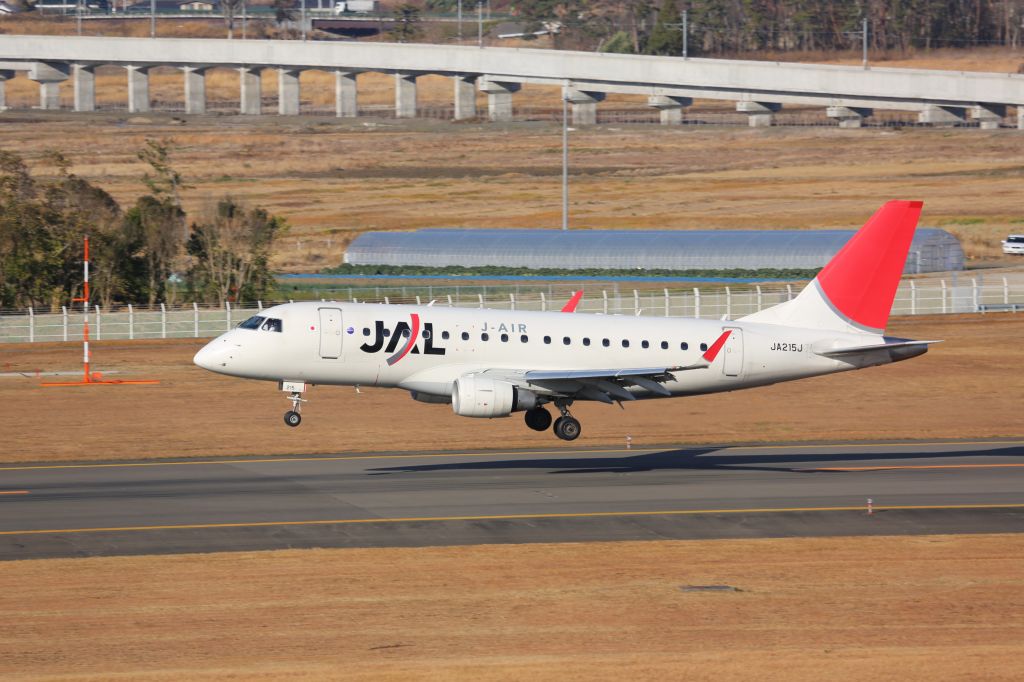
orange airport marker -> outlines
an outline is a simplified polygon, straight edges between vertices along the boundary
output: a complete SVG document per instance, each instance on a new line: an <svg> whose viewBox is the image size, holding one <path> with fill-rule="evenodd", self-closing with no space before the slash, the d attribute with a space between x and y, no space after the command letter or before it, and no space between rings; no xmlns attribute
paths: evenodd
<svg viewBox="0 0 1024 682"><path fill-rule="evenodd" d="M140 384L158 384L160 380L103 380L99 372L91 373L90 368L90 361L91 355L89 347L89 308L90 302L89 275L89 237L85 236L84 241L83 268L84 276L82 297L72 299L73 303L82 302L83 306L84 319L83 324L83 377L81 381L71 382L44 382L40 386L49 387L95 385Z"/></svg>

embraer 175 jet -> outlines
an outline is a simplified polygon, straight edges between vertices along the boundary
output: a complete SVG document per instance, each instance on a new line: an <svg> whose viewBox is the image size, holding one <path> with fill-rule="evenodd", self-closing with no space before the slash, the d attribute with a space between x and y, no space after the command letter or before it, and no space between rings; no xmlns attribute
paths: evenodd
<svg viewBox="0 0 1024 682"><path fill-rule="evenodd" d="M298 427L305 389L316 384L390 387L407 390L418 402L451 404L456 415L490 419L524 411L526 426L540 432L552 427L557 437L571 442L580 435L581 425L568 411L575 401L589 400L612 404L643 399L679 397L734 390L902 361L926 353L929 342L887 337L884 332L923 202L890 201L877 211L800 294L791 300L734 321L572 313L579 295L561 312L517 312L425 306L321 302L298 302L271 307L210 342L194 356L195 365L226 375L277 382L293 401L284 422ZM561 416L553 420L547 405L553 405Z"/></svg>

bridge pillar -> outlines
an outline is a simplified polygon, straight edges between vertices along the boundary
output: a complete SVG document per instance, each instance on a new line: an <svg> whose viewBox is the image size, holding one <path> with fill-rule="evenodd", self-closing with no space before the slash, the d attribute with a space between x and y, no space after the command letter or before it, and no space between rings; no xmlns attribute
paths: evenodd
<svg viewBox="0 0 1024 682"><path fill-rule="evenodd" d="M576 88L566 87L563 90L563 96L567 98L572 107L572 123L577 126L588 125L595 125L597 121L597 104L605 98L605 93L601 92L584 91Z"/></svg>
<svg viewBox="0 0 1024 682"><path fill-rule="evenodd" d="M681 124L683 115L684 108L692 105L693 99L689 97L675 96L652 95L648 97L648 105L659 110L660 114L660 123L663 125L676 125Z"/></svg>
<svg viewBox="0 0 1024 682"><path fill-rule="evenodd" d="M149 78L149 66L139 66L129 65L124 68L126 68L128 80L128 108L130 113L141 113L150 111Z"/></svg>
<svg viewBox="0 0 1024 682"><path fill-rule="evenodd" d="M929 105L918 114L918 122L941 126L949 127L964 122L966 117L966 109L962 107L948 107L933 105Z"/></svg>
<svg viewBox="0 0 1024 682"><path fill-rule="evenodd" d="M841 106L829 106L826 110L827 117L837 119L839 123L839 128L858 128L862 127L863 119L873 115L873 110L868 108L851 107Z"/></svg>
<svg viewBox="0 0 1024 682"><path fill-rule="evenodd" d="M479 89L488 95L488 115L490 121L495 122L511 121L513 116L512 95L521 89L521 84L512 82L504 82L492 81L482 77L478 83Z"/></svg>
<svg viewBox="0 0 1024 682"><path fill-rule="evenodd" d="M453 77L454 91L454 120L463 120L472 119L477 117L476 103L477 76L457 75Z"/></svg>
<svg viewBox="0 0 1024 682"><path fill-rule="evenodd" d="M79 112L90 112L95 111L95 66L86 64L74 64L72 68L74 95L74 111Z"/></svg>
<svg viewBox="0 0 1024 682"><path fill-rule="evenodd" d="M262 111L261 72L260 67L239 67L240 81L240 114L245 115L260 115Z"/></svg>
<svg viewBox="0 0 1024 682"><path fill-rule="evenodd" d="M206 67L182 67L184 79L185 114L206 114L206 90L205 83Z"/></svg>
<svg viewBox="0 0 1024 682"><path fill-rule="evenodd" d="M769 127L773 125L774 113L780 110L782 107L781 103L746 101L741 101L736 103L736 108L739 113L748 113L748 123L750 127Z"/></svg>
<svg viewBox="0 0 1024 682"><path fill-rule="evenodd" d="M301 72L295 69L278 68L278 111L279 115L298 115L300 112L300 93L299 76Z"/></svg>
<svg viewBox="0 0 1024 682"><path fill-rule="evenodd" d="M353 118L358 116L358 110L356 72L345 71L341 70L335 70L336 116L343 118Z"/></svg>
<svg viewBox="0 0 1024 682"><path fill-rule="evenodd" d="M60 108L59 91L59 84L68 78L69 65L65 63L57 63L37 62L32 64L28 74L29 79L35 81L39 84L40 100L40 108L46 110L55 110Z"/></svg>
<svg viewBox="0 0 1024 682"><path fill-rule="evenodd" d="M6 101L6 81L14 77L16 72L9 70L0 70L0 111L4 111L7 110Z"/></svg>
<svg viewBox="0 0 1024 682"><path fill-rule="evenodd" d="M1002 121L1006 114L1006 105L999 105L988 104L984 105L978 105L971 108L970 113L972 118L978 121L980 129L998 129Z"/></svg>
<svg viewBox="0 0 1024 682"><path fill-rule="evenodd" d="M415 118L417 111L417 93L416 86L417 74L403 73L394 73L395 91L395 114L396 118Z"/></svg>

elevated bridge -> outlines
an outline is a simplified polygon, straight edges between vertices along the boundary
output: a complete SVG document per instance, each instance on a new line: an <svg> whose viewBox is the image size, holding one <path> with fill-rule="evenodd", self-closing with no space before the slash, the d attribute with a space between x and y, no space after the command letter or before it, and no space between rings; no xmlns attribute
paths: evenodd
<svg viewBox="0 0 1024 682"><path fill-rule="evenodd" d="M491 121L511 120L513 97L524 83L558 86L572 106L575 125L596 123L597 106L608 93L647 95L649 105L660 110L662 124L678 123L695 98L733 101L738 111L746 113L752 126L772 125L773 115L785 105L821 106L844 127L857 127L876 110L887 109L918 112L919 122L950 126L975 118L983 128L995 128L1015 110L1017 127L1024 130L1024 75L707 59L510 48L359 42L38 36L1 35L0 40L0 97L4 80L20 70L39 83L41 109L59 109L58 84L73 78L75 111L95 110L95 67L116 64L127 71L129 111L142 113L150 109L148 73L153 67L168 66L183 70L185 113L200 114L206 111L205 73L211 69L228 68L240 72L239 112L252 115L261 114L260 72L272 68L278 75L278 114L299 114L299 73L315 69L335 74L337 117L357 116L357 75L365 71L394 74L396 117L416 117L416 79L426 74L451 76L456 119L476 118L476 90L487 93L487 115Z"/></svg>

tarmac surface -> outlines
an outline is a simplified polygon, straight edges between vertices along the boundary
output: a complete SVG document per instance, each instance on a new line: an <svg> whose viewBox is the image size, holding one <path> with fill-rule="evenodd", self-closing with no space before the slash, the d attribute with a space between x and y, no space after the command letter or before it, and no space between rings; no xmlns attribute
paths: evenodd
<svg viewBox="0 0 1024 682"><path fill-rule="evenodd" d="M585 449L566 447L532 451L377 453L325 456L0 466L0 560L55 557L173 553L319 547L363 547L620 540L1024 532L1024 440L980 442L739 446L639 449Z"/></svg>

